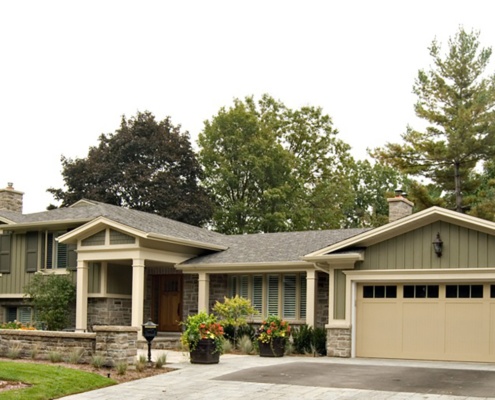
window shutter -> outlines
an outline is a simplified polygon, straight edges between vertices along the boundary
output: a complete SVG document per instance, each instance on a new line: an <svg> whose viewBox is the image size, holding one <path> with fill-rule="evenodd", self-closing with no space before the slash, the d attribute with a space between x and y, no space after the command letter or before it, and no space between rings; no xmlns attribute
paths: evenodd
<svg viewBox="0 0 495 400"><path fill-rule="evenodd" d="M25 268L26 272L36 272L38 265L38 232L27 232L26 237L26 259Z"/></svg>
<svg viewBox="0 0 495 400"><path fill-rule="evenodd" d="M268 316L273 315L279 315L278 303L279 297L279 279L278 275L268 275L267 302L267 312Z"/></svg>
<svg viewBox="0 0 495 400"><path fill-rule="evenodd" d="M296 318L296 275L285 275L283 279L283 318Z"/></svg>
<svg viewBox="0 0 495 400"><path fill-rule="evenodd" d="M11 241L12 235L4 233L5 234L0 235L0 273L6 273L6 274L11 272Z"/></svg>
<svg viewBox="0 0 495 400"><path fill-rule="evenodd" d="M71 244L67 245L67 269L72 270L76 270L77 268L77 255L76 250L77 246L74 244Z"/></svg>
<svg viewBox="0 0 495 400"><path fill-rule="evenodd" d="M263 304L263 276L257 275L253 277L253 298L252 296L253 301L252 304L255 309L261 314L262 314Z"/></svg>
<svg viewBox="0 0 495 400"><path fill-rule="evenodd" d="M244 275L240 277L240 279L239 296L244 298L246 299L250 298L248 296L248 286L249 280L247 275Z"/></svg>
<svg viewBox="0 0 495 400"><path fill-rule="evenodd" d="M307 302L306 299L307 289L306 276L304 275L300 275L300 318L306 318L306 306Z"/></svg>

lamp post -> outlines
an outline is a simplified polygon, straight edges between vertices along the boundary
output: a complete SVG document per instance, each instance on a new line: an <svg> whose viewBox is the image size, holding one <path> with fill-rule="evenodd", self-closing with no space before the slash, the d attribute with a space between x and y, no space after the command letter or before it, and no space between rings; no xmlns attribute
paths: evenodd
<svg viewBox="0 0 495 400"><path fill-rule="evenodd" d="M148 362L151 363L151 343L153 340L157 335L157 329L158 325L152 322L150 318L146 323L142 324L142 331L143 337L147 340L148 344Z"/></svg>

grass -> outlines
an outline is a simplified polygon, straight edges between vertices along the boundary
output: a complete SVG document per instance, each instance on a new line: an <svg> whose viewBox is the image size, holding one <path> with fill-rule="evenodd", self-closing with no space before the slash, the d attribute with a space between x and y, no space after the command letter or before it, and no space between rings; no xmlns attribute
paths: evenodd
<svg viewBox="0 0 495 400"><path fill-rule="evenodd" d="M23 389L0 392L0 400L18 400L22 399L39 400L45 400L57 398L72 394L85 392L91 390L115 384L115 381L96 374L60 366L41 364L3 361L0 361L0 380L22 382L33 386Z"/></svg>

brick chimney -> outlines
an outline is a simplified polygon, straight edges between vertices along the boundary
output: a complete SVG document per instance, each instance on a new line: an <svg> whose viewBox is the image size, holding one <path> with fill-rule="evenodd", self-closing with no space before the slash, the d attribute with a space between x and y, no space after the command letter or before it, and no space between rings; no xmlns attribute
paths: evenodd
<svg viewBox="0 0 495 400"><path fill-rule="evenodd" d="M414 204L406 198L406 194L401 191L403 190L397 189L395 192L395 197L387 199L389 206L389 222L395 221L412 214Z"/></svg>
<svg viewBox="0 0 495 400"><path fill-rule="evenodd" d="M13 183L8 182L6 189L0 189L0 210L5 210L15 212L22 213L23 203L23 197L24 193L14 189Z"/></svg>

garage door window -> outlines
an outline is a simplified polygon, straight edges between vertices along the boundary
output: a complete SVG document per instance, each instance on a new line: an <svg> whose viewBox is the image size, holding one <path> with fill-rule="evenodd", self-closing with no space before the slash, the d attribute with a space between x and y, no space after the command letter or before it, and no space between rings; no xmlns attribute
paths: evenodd
<svg viewBox="0 0 495 400"><path fill-rule="evenodd" d="M446 298L483 298L483 285L446 285Z"/></svg>
<svg viewBox="0 0 495 400"><path fill-rule="evenodd" d="M372 285L363 286L363 298L397 298L397 286Z"/></svg>
<svg viewBox="0 0 495 400"><path fill-rule="evenodd" d="M439 285L405 285L403 288L403 298L439 298Z"/></svg>

